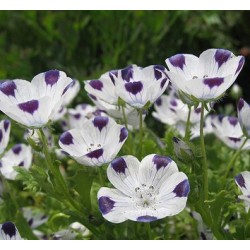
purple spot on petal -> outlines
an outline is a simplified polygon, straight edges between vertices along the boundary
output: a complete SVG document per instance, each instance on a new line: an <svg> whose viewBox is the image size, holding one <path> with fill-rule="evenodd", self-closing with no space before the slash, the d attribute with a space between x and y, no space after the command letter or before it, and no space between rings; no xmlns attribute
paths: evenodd
<svg viewBox="0 0 250 250"><path fill-rule="evenodd" d="M10 125L10 121L8 120L4 120L4 128L5 132L6 132Z"/></svg>
<svg viewBox="0 0 250 250"><path fill-rule="evenodd" d="M177 185L173 191L176 195L176 197L187 197L188 193L189 193L190 189L189 183L187 179L184 180Z"/></svg>
<svg viewBox="0 0 250 250"><path fill-rule="evenodd" d="M30 100L32 101L28 101L23 103L18 104L18 107L23 111L31 114L32 116L33 114L39 107L39 101L37 100Z"/></svg>
<svg viewBox="0 0 250 250"><path fill-rule="evenodd" d="M169 62L175 67L178 67L182 69L182 71L185 64L185 56L182 54L178 54L169 58Z"/></svg>
<svg viewBox="0 0 250 250"><path fill-rule="evenodd" d="M111 166L116 172L120 174L121 173L125 174L125 171L127 167L127 165L124 159L125 158L120 157L116 159L111 162Z"/></svg>
<svg viewBox="0 0 250 250"><path fill-rule="evenodd" d="M154 156L152 160L155 165L156 165L156 169L158 170L162 167L164 167L165 168L168 164L172 162L171 158L165 156L155 155Z"/></svg>
<svg viewBox="0 0 250 250"><path fill-rule="evenodd" d="M121 144L128 136L128 132L126 128L124 127L123 127L120 132L119 141Z"/></svg>
<svg viewBox="0 0 250 250"><path fill-rule="evenodd" d="M124 81L129 82L131 78L132 80L133 76L133 66L131 65L121 70L121 75Z"/></svg>
<svg viewBox="0 0 250 250"><path fill-rule="evenodd" d="M242 174L240 174L236 176L235 179L239 186L242 187L246 188L245 183L244 176L243 178Z"/></svg>
<svg viewBox="0 0 250 250"><path fill-rule="evenodd" d="M170 102L171 105L175 107L178 105L177 101L174 99L173 98Z"/></svg>
<svg viewBox="0 0 250 250"><path fill-rule="evenodd" d="M0 91L2 91L5 95L10 96L11 96L15 97L15 93L16 85L14 81L8 80L0 84Z"/></svg>
<svg viewBox="0 0 250 250"><path fill-rule="evenodd" d="M178 138L176 137L174 137L172 138L173 142L178 144L181 140Z"/></svg>
<svg viewBox="0 0 250 250"><path fill-rule="evenodd" d="M231 56L231 52L227 50L221 49L217 49L214 58L215 56L215 60L218 64L218 68L220 68L221 67L223 63L225 63L229 60Z"/></svg>
<svg viewBox="0 0 250 250"><path fill-rule="evenodd" d="M238 109L240 112L243 107L244 105L244 101L241 97L238 103Z"/></svg>
<svg viewBox="0 0 250 250"><path fill-rule="evenodd" d="M18 165L18 166L23 167L24 165L24 161L21 161Z"/></svg>
<svg viewBox="0 0 250 250"><path fill-rule="evenodd" d="M1 230L7 235L11 238L16 235L16 229L15 225L11 222L4 222L6 223L2 224Z"/></svg>
<svg viewBox="0 0 250 250"><path fill-rule="evenodd" d="M71 88L72 88L75 83L74 79L72 82L65 87L63 91L62 96Z"/></svg>
<svg viewBox="0 0 250 250"><path fill-rule="evenodd" d="M28 222L29 226L32 226L33 222L33 218L31 218Z"/></svg>
<svg viewBox="0 0 250 250"><path fill-rule="evenodd" d="M117 78L118 76L118 71L116 70L111 71L109 72L109 76L113 84L115 85L114 74Z"/></svg>
<svg viewBox="0 0 250 250"><path fill-rule="evenodd" d="M222 77L218 77L216 78L207 78L203 79L203 83L209 87L211 89L214 87L218 87L224 82L224 78Z"/></svg>
<svg viewBox="0 0 250 250"><path fill-rule="evenodd" d="M164 78L161 82L161 88L163 88L168 80L168 78Z"/></svg>
<svg viewBox="0 0 250 250"><path fill-rule="evenodd" d="M194 112L198 114L202 113L201 112L201 108L197 108L193 110L195 111Z"/></svg>
<svg viewBox="0 0 250 250"><path fill-rule="evenodd" d="M51 86L55 84L55 82L56 84L59 78L59 74L60 74L58 70L51 70L46 72L45 73L45 81L47 85L51 85Z"/></svg>
<svg viewBox="0 0 250 250"><path fill-rule="evenodd" d="M219 122L223 122L222 121L225 116L220 114L219 116L218 114L218 118Z"/></svg>
<svg viewBox="0 0 250 250"><path fill-rule="evenodd" d="M98 128L101 133L101 131L105 126L107 126L108 122L109 122L109 118L104 116L96 116L93 121L94 126Z"/></svg>
<svg viewBox="0 0 250 250"><path fill-rule="evenodd" d="M0 169L2 166L2 161L0 161Z"/></svg>
<svg viewBox="0 0 250 250"><path fill-rule="evenodd" d="M245 62L245 58L243 57L242 57L239 62L238 66L236 70L235 75L241 70Z"/></svg>
<svg viewBox="0 0 250 250"><path fill-rule="evenodd" d="M96 96L92 95L93 94L88 94L88 96L92 99L96 101L97 100Z"/></svg>
<svg viewBox="0 0 250 250"><path fill-rule="evenodd" d="M67 145L73 144L73 138L70 132L67 131L63 133L60 137L60 139L59 139L62 144Z"/></svg>
<svg viewBox="0 0 250 250"><path fill-rule="evenodd" d="M74 118L78 120L79 118L80 120L81 114L78 113L74 115Z"/></svg>
<svg viewBox="0 0 250 250"><path fill-rule="evenodd" d="M21 153L22 148L20 144L15 145L12 149L13 153L17 155L19 155L20 151Z"/></svg>
<svg viewBox="0 0 250 250"><path fill-rule="evenodd" d="M103 149L101 148L90 152L86 154L86 156L92 159L93 158L99 159L98 158L103 155Z"/></svg>
<svg viewBox="0 0 250 250"><path fill-rule="evenodd" d="M89 85L94 89L101 91L103 87L103 83L99 80L94 80L90 81Z"/></svg>
<svg viewBox="0 0 250 250"><path fill-rule="evenodd" d="M1 129L0 131L0 142L1 142L3 137L3 133Z"/></svg>
<svg viewBox="0 0 250 250"><path fill-rule="evenodd" d="M241 142L241 138L231 137L229 137L227 138L235 143L239 142L240 140Z"/></svg>
<svg viewBox="0 0 250 250"><path fill-rule="evenodd" d="M160 96L155 102L155 103L157 106L161 106L162 104L162 100Z"/></svg>
<svg viewBox="0 0 250 250"><path fill-rule="evenodd" d="M137 218L137 221L140 222L151 222L157 220L157 217L145 215L146 216L141 216Z"/></svg>
<svg viewBox="0 0 250 250"><path fill-rule="evenodd" d="M100 210L103 215L105 215L109 213L114 207L115 202L108 197L107 196L104 196L100 197L98 201L99 207Z"/></svg>
<svg viewBox="0 0 250 250"><path fill-rule="evenodd" d="M125 83L125 88L126 90L134 95L135 95L142 91L143 87L143 84L139 81L135 81L137 82L131 82Z"/></svg>
<svg viewBox="0 0 250 250"><path fill-rule="evenodd" d="M156 80L159 80L162 76L162 75L166 69L165 68L164 66L160 65L155 65L154 68L154 73Z"/></svg>
<svg viewBox="0 0 250 250"><path fill-rule="evenodd" d="M236 126L238 123L238 118L234 117L228 117L228 119L229 123L233 126Z"/></svg>

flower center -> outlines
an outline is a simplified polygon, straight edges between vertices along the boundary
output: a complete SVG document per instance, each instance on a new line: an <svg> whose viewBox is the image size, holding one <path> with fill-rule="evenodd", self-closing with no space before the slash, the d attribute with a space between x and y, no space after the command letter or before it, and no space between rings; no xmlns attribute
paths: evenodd
<svg viewBox="0 0 250 250"><path fill-rule="evenodd" d="M152 186L147 186L146 184L142 184L140 187L136 187L135 190L135 195L134 199L137 206L141 208L141 207L145 208L149 208L149 207L154 209L154 206L156 202L156 195L155 188Z"/></svg>
<svg viewBox="0 0 250 250"><path fill-rule="evenodd" d="M93 151L102 147L103 146L99 143L93 144L95 143L90 143L87 147L86 151L89 152Z"/></svg>

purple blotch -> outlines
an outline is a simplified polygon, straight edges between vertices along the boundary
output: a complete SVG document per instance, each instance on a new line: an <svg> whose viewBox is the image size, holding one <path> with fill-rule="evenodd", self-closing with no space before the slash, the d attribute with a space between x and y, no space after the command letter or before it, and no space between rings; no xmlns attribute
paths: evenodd
<svg viewBox="0 0 250 250"><path fill-rule="evenodd" d="M231 137L229 137L227 138L235 143L239 142L240 140L241 142L241 138Z"/></svg>
<svg viewBox="0 0 250 250"><path fill-rule="evenodd" d="M111 166L116 172L120 174L121 173L125 174L125 171L127 167L127 165L124 159L125 158L120 157L116 159L111 162Z"/></svg>
<svg viewBox="0 0 250 250"><path fill-rule="evenodd" d="M173 142L178 144L181 140L178 138L176 137L174 137L172 138Z"/></svg>
<svg viewBox="0 0 250 250"><path fill-rule="evenodd" d="M164 78L161 82L161 90L163 88L168 80L167 76L166 78Z"/></svg>
<svg viewBox="0 0 250 250"><path fill-rule="evenodd" d="M4 128L5 132L6 132L10 125L10 121L8 120L4 120Z"/></svg>
<svg viewBox="0 0 250 250"><path fill-rule="evenodd" d="M118 71L117 70L113 70L109 72L109 76L113 84L115 85L114 74L117 78L118 76Z"/></svg>
<svg viewBox="0 0 250 250"><path fill-rule="evenodd" d="M220 68L221 67L223 63L227 62L228 60L231 56L231 52L227 50L221 49L217 49L214 58L215 56L215 59L218 64L218 68Z"/></svg>
<svg viewBox="0 0 250 250"><path fill-rule="evenodd" d="M51 85L51 86L58 82L59 76L60 74L58 70L51 70L46 72L45 73L45 81L47 85Z"/></svg>
<svg viewBox="0 0 250 250"><path fill-rule="evenodd" d="M115 202L108 197L107 196L104 196L100 197L98 201L99 207L100 210L103 215L105 215L109 213L114 207Z"/></svg>
<svg viewBox="0 0 250 250"><path fill-rule="evenodd" d="M97 100L96 96L92 95L93 94L88 94L88 96L92 99L96 101Z"/></svg>
<svg viewBox="0 0 250 250"><path fill-rule="evenodd" d="M182 54L178 54L169 58L169 62L175 67L178 67L182 69L182 71L185 64L185 56Z"/></svg>
<svg viewBox="0 0 250 250"><path fill-rule="evenodd" d="M146 216L141 216L137 218L137 221L140 222L151 222L157 220L157 217L153 216L152 216L144 215Z"/></svg>
<svg viewBox="0 0 250 250"><path fill-rule="evenodd" d="M124 81L129 82L131 78L132 80L133 76L133 67L134 66L130 65L129 66L121 70L121 75Z"/></svg>
<svg viewBox="0 0 250 250"><path fill-rule="evenodd" d="M1 229L4 233L5 234L9 236L11 238L16 235L16 229L15 225L11 222L4 222L6 223L2 224L2 228Z"/></svg>
<svg viewBox="0 0 250 250"><path fill-rule="evenodd" d="M13 153L17 155L19 155L20 151L21 153L22 147L20 144L18 144L16 145L12 148Z"/></svg>
<svg viewBox="0 0 250 250"><path fill-rule="evenodd" d="M242 187L246 188L245 183L245 181L242 175L243 174L240 174L236 176L235 179L239 186Z"/></svg>
<svg viewBox="0 0 250 250"><path fill-rule="evenodd" d="M222 77L217 77L215 78L207 78L203 79L203 83L209 87L211 89L214 87L218 87L224 82L224 78Z"/></svg>
<svg viewBox="0 0 250 250"><path fill-rule="evenodd" d="M197 108L193 110L195 111L194 112L198 114L202 113L201 112L201 108Z"/></svg>
<svg viewBox="0 0 250 250"><path fill-rule="evenodd" d="M245 62L245 58L243 57L242 57L239 62L238 66L236 70L235 75L241 70Z"/></svg>
<svg viewBox="0 0 250 250"><path fill-rule="evenodd" d="M96 116L93 121L94 126L98 128L101 133L101 131L105 126L107 126L108 122L109 122L109 118L104 116Z"/></svg>
<svg viewBox="0 0 250 250"><path fill-rule="evenodd" d="M178 104L176 100L174 99L173 98L170 102L171 105L176 107Z"/></svg>
<svg viewBox="0 0 250 250"><path fill-rule="evenodd" d="M31 218L28 222L29 226L32 226L33 222L33 218Z"/></svg>
<svg viewBox="0 0 250 250"><path fill-rule="evenodd" d="M94 89L101 91L103 87L103 83L99 80L91 80L89 83L90 86Z"/></svg>
<svg viewBox="0 0 250 250"><path fill-rule="evenodd" d="M176 197L187 197L188 193L189 193L190 189L189 183L187 179L185 179L176 186L173 191L176 195Z"/></svg>
<svg viewBox="0 0 250 250"><path fill-rule="evenodd" d="M162 104L162 100L160 96L156 101L157 102L155 102L157 106L161 106Z"/></svg>
<svg viewBox="0 0 250 250"><path fill-rule="evenodd" d="M134 95L135 95L142 91L143 87L143 84L139 81L135 81L137 82L129 82L125 84L125 88L126 90Z"/></svg>
<svg viewBox="0 0 250 250"><path fill-rule="evenodd" d="M75 82L74 79L72 82L65 87L63 91L62 96L71 88L74 86Z"/></svg>
<svg viewBox="0 0 250 250"><path fill-rule="evenodd" d="M244 101L241 97L238 103L238 109L240 112L243 107L244 105Z"/></svg>
<svg viewBox="0 0 250 250"><path fill-rule="evenodd" d="M155 65L154 68L154 73L156 80L159 80L162 76L162 75L165 71L166 70L164 66L160 65Z"/></svg>
<svg viewBox="0 0 250 250"><path fill-rule="evenodd" d="M103 155L103 149L101 148L96 150L95 150L86 154L86 156L92 159L92 158L96 158L97 159L101 156Z"/></svg>
<svg viewBox="0 0 250 250"><path fill-rule="evenodd" d="M128 137L128 132L126 128L124 127L123 127L120 132L119 142L121 143L122 142Z"/></svg>
<svg viewBox="0 0 250 250"><path fill-rule="evenodd" d="M11 96L15 97L15 93L16 85L14 81L8 80L0 84L0 91L2 91L5 95L10 96Z"/></svg>
<svg viewBox="0 0 250 250"><path fill-rule="evenodd" d="M18 166L23 167L24 165L24 161L21 161L18 165Z"/></svg>
<svg viewBox="0 0 250 250"><path fill-rule="evenodd" d="M68 145L73 144L73 138L70 132L67 131L65 132L61 135L59 140L61 140L59 141L65 145Z"/></svg>
<svg viewBox="0 0 250 250"><path fill-rule="evenodd" d="M37 100L30 100L32 101L28 101L23 103L18 104L18 106L21 110L30 114L33 115L33 114L39 107L39 101Z"/></svg>
<svg viewBox="0 0 250 250"><path fill-rule="evenodd" d="M172 162L171 158L165 156L155 155L154 154L153 160L152 160L155 165L156 165L156 169L158 170L162 167L166 167L170 162Z"/></svg>
<svg viewBox="0 0 250 250"><path fill-rule="evenodd" d="M236 117L228 117L228 119L229 123L233 126L236 126L238 123L238 118Z"/></svg>
<svg viewBox="0 0 250 250"><path fill-rule="evenodd" d="M82 115L78 113L73 115L75 119L78 119L76 120L80 119L81 116Z"/></svg>
<svg viewBox="0 0 250 250"><path fill-rule="evenodd" d="M1 129L0 131L0 142L1 142L3 137L3 133Z"/></svg>

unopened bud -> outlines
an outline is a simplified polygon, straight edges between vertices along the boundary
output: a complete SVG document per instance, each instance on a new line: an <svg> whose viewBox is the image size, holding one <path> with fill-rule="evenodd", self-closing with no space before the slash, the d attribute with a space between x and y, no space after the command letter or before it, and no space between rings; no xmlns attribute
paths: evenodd
<svg viewBox="0 0 250 250"><path fill-rule="evenodd" d="M240 98L242 95L242 91L241 87L237 84L236 83L234 84L233 85L230 92L231 97L236 100Z"/></svg>
<svg viewBox="0 0 250 250"><path fill-rule="evenodd" d="M176 137L173 137L174 150L177 157L181 160L185 162L189 162L193 160L193 152L192 150L185 142L180 139Z"/></svg>

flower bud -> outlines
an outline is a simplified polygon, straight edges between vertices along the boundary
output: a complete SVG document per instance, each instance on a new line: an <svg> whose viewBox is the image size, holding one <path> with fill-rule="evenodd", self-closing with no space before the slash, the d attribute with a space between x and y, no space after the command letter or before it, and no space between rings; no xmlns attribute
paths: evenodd
<svg viewBox="0 0 250 250"><path fill-rule="evenodd" d="M176 137L173 137L174 150L177 157L178 158L181 160L185 162L189 162L193 160L193 152L191 148L183 141L180 139Z"/></svg>

